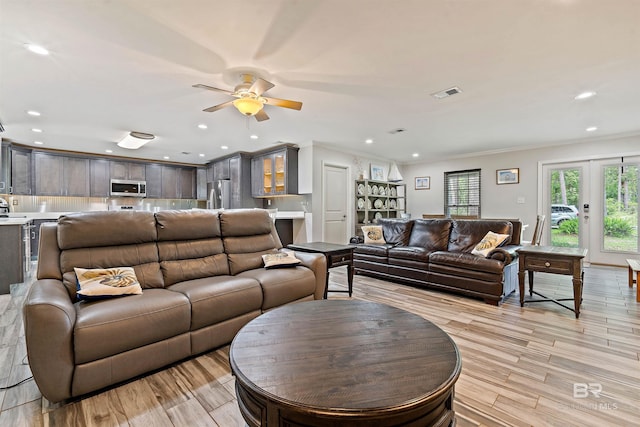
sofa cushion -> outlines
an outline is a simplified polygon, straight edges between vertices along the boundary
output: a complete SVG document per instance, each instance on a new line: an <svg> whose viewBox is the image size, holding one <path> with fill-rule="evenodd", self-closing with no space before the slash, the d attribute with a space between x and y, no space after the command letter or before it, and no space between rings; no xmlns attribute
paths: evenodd
<svg viewBox="0 0 640 427"><path fill-rule="evenodd" d="M413 224L413 221L408 220L390 219L381 218L377 220L377 224L382 226L384 239L387 243L406 246L408 243Z"/></svg>
<svg viewBox="0 0 640 427"><path fill-rule="evenodd" d="M426 249L422 247L399 246L388 249L388 255L390 260L389 263L393 263L390 259L401 259L412 260L427 263L429 260L429 255L432 251Z"/></svg>
<svg viewBox="0 0 640 427"><path fill-rule="evenodd" d="M384 257L388 256L388 252L389 248L395 247L391 244L377 245L357 244L354 249L354 256L358 254L362 254L379 256Z"/></svg>
<svg viewBox="0 0 640 427"><path fill-rule="evenodd" d="M414 222L409 239L408 246L415 247L420 247L424 248L428 251L435 251L446 250L449 242L449 236L452 223L451 220L417 219L412 222Z"/></svg>
<svg viewBox="0 0 640 427"><path fill-rule="evenodd" d="M505 234L512 235L512 225L510 221L494 220L467 220L455 221L454 219L450 235L449 244L447 250L451 252L463 252L470 253L473 249L489 231L499 234ZM509 241L505 241L504 244L509 244Z"/></svg>
<svg viewBox="0 0 640 427"><path fill-rule="evenodd" d="M158 241L188 241L219 237L221 236L221 230L217 211L209 210L166 210L155 213Z"/></svg>
<svg viewBox="0 0 640 427"><path fill-rule="evenodd" d="M459 269L463 276L466 271L479 271L496 274L502 274L504 265L501 261L479 257L469 253L437 251L439 252L434 252L429 255L429 269L435 271L440 271L438 266L441 265L445 266L449 269Z"/></svg>
<svg viewBox="0 0 640 427"><path fill-rule="evenodd" d="M186 296L180 293L164 289L145 289L141 295L133 295L126 298L111 299L98 301L76 303L76 321L74 329L74 355L76 364L89 362L167 339L189 331L191 320L191 306Z"/></svg>
<svg viewBox="0 0 640 427"><path fill-rule="evenodd" d="M256 279L233 276L216 276L186 281L172 285L167 289L184 294L189 300L191 304L191 327L192 331L228 320L258 310L262 307L262 288Z"/></svg>
<svg viewBox="0 0 640 427"><path fill-rule="evenodd" d="M296 300L314 295L316 284L315 276L311 270L305 267L299 266L286 269L266 269L262 268L245 271L240 274L236 277L252 278L258 281L262 287L263 297L263 302L262 309L267 310Z"/></svg>

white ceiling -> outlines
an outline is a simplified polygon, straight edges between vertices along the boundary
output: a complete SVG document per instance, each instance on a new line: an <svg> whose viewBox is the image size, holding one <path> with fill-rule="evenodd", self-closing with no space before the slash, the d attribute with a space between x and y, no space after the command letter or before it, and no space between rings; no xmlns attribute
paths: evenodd
<svg viewBox="0 0 640 427"><path fill-rule="evenodd" d="M301 144L316 141L342 150L391 159L399 163L428 160L472 153L564 143L589 138L640 133L640 0L316 0L247 1L243 0L0 0L0 122L6 127L2 137L27 146L42 140L43 147L103 154L108 148L118 155L160 160L165 156L176 162L201 163L237 150L256 151L279 141ZM224 94L191 87L197 83L232 89L245 69L277 85L266 96L303 101L302 111L265 106L270 120L259 123L243 116L232 107L209 114L202 109L233 99ZM158 139L137 151L124 150L114 144L130 130L153 133ZM439 101L429 95L454 86L464 92ZM25 43L39 44L50 50L50 56L37 56L24 48ZM585 90L597 91L598 96L581 102L573 97ZM42 112L40 118L26 115L28 109ZM597 132L584 132L588 126L598 126ZM407 129L401 134L390 134L396 128ZM30 131L35 127L43 129L41 135ZM201 122L209 127L205 130L196 128Z"/></svg>

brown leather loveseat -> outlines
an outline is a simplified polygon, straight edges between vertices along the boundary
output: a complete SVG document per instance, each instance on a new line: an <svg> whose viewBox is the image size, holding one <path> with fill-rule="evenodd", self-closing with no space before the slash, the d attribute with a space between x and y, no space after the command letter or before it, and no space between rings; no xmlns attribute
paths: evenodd
<svg viewBox="0 0 640 427"><path fill-rule="evenodd" d="M217 211L105 212L78 213L62 216L57 223L45 223L41 229L37 280L30 289L23 310L28 359L35 380L44 397L55 402L92 392L229 343L242 326L265 311L289 303L323 298L327 262L321 254L294 253L303 264L292 268L266 270L263 266L262 255L273 252L282 247L273 223L265 210L242 210ZM77 301L75 267L90 269L119 267L132 266L143 289L142 294L92 301Z"/></svg>
<svg viewBox="0 0 640 427"><path fill-rule="evenodd" d="M361 239L351 239L356 245L354 252L354 269L355 273L458 293L482 299L487 303L498 305L500 301L515 290L517 283L517 250L520 246L520 236L522 225L519 220L463 220L441 219L417 219L413 220L379 219L378 223L382 228L385 244L379 245L361 243ZM502 246L494 249L485 257L470 253L489 231L510 236Z"/></svg>

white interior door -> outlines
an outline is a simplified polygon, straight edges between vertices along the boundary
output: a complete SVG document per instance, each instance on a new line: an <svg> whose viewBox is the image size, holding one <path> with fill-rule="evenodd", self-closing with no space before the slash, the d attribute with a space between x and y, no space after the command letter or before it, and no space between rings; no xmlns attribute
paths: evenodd
<svg viewBox="0 0 640 427"><path fill-rule="evenodd" d="M348 199L347 195L349 186L347 167L325 164L323 165L323 241L331 243L344 244L348 243L348 223L347 219Z"/></svg>

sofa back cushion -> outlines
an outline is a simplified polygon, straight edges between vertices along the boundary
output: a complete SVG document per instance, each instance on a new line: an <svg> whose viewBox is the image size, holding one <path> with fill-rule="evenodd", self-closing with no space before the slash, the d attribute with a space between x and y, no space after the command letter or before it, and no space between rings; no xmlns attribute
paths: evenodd
<svg viewBox="0 0 640 427"><path fill-rule="evenodd" d="M406 246L407 245L412 228L413 222L409 220L387 219L382 218L377 220L377 224L382 226L383 235L385 242L389 244Z"/></svg>
<svg viewBox="0 0 640 427"><path fill-rule="evenodd" d="M137 278L143 288L155 288L164 286L158 258L156 242L157 235L153 213L141 211L126 212L116 211L99 211L68 214L61 216L58 221L57 232L58 245L60 249L60 268L65 286L74 300L77 283L74 267L89 269L121 267L133 267Z"/></svg>
<svg viewBox="0 0 640 427"><path fill-rule="evenodd" d="M413 221L413 225L408 244L408 246L425 248L428 251L442 251L447 250L452 221L447 219L417 219Z"/></svg>
<svg viewBox="0 0 640 427"><path fill-rule="evenodd" d="M220 211L220 223L222 238L229 265L230 273L234 275L247 270L263 267L262 255L272 252L283 247L279 238L273 221L265 209L241 209Z"/></svg>
<svg viewBox="0 0 640 427"><path fill-rule="evenodd" d="M168 210L155 213L158 241L158 251L160 266L166 287L182 281L214 276L229 274L228 260L223 247L219 219L217 211L201 210Z"/></svg>
<svg viewBox="0 0 640 427"><path fill-rule="evenodd" d="M475 247L489 231L499 234L507 234L512 237L512 222L505 220L453 220L453 223L447 250L451 252L461 252L470 253ZM503 244L509 244L510 238L503 242Z"/></svg>

